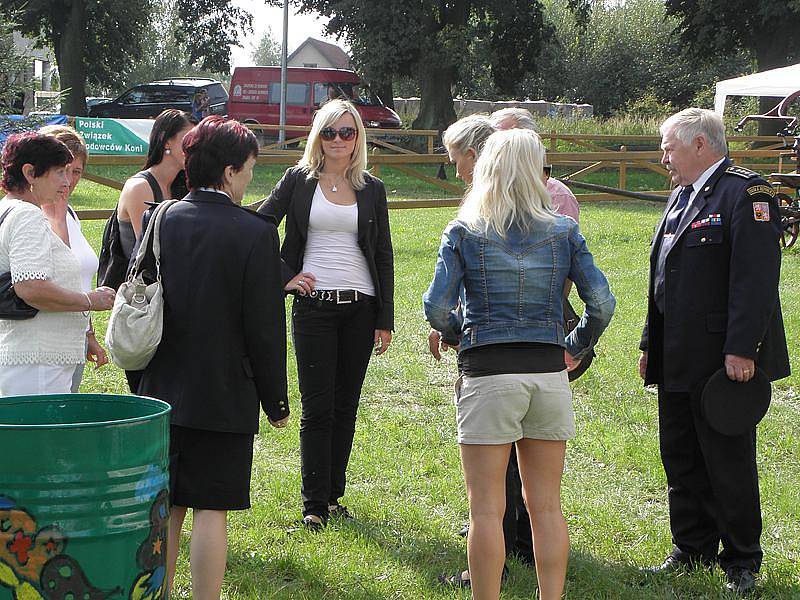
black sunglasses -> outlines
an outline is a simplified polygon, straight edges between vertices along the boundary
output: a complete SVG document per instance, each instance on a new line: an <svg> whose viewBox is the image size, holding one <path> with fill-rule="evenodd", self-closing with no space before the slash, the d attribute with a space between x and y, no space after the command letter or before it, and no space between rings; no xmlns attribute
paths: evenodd
<svg viewBox="0 0 800 600"><path fill-rule="evenodd" d="M337 135L344 141L349 141L355 138L357 131L355 128L349 127L343 127L337 130L331 127L327 127L320 131L320 137L326 141L334 141Z"/></svg>

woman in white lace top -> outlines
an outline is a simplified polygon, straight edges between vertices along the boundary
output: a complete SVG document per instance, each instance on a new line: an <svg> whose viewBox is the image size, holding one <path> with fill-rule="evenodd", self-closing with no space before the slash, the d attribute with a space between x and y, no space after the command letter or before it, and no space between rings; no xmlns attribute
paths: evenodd
<svg viewBox="0 0 800 600"><path fill-rule="evenodd" d="M80 268L78 260L67 245L52 232L40 207L64 198L68 193L70 183L65 168L74 158L63 143L49 136L34 133L14 134L8 138L0 158L2 166L2 188L8 193L0 202L0 216L6 215L0 227L0 273L10 272L14 290L18 297L40 311L33 318L24 320L0 320L0 397L26 394L69 393L76 365L85 361L84 347L89 311L111 309L115 292L110 288L100 288L87 292L81 291Z"/></svg>

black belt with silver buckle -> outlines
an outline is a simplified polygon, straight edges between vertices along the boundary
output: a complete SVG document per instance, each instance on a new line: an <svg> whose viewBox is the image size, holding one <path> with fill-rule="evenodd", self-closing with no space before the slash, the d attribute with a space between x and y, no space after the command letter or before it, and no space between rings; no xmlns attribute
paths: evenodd
<svg viewBox="0 0 800 600"><path fill-rule="evenodd" d="M324 290L314 289L306 297L314 300L339 304L349 304L363 300L368 296L361 292L354 290Z"/></svg>

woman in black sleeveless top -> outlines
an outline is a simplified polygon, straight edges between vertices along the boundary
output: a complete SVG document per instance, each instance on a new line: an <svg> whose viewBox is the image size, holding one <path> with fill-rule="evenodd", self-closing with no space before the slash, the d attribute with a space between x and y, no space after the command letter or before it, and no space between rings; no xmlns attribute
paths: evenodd
<svg viewBox="0 0 800 600"><path fill-rule="evenodd" d="M150 202L160 202L166 198L181 198L187 194L184 171L185 158L182 148L183 137L195 126L188 114L176 109L167 109L157 117L151 130L147 160L143 170L130 177L125 183L117 205L117 214L120 240L125 257L129 261L137 241L142 235L142 217ZM133 393L137 392L143 371L126 371L126 377L130 388Z"/></svg>
<svg viewBox="0 0 800 600"><path fill-rule="evenodd" d="M187 193L183 174L184 164L184 155L181 147L183 138L194 125L187 114L176 109L167 109L160 114L154 122L149 141L147 160L143 170L129 178L125 183L118 202L117 212L123 249L129 259L136 240L142 236L141 222L143 214L147 207L147 202L159 202L165 198L181 198Z"/></svg>

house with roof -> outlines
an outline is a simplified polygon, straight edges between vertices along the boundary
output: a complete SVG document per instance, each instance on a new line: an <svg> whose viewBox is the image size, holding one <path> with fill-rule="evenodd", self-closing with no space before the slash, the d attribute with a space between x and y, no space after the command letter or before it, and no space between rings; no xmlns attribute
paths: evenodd
<svg viewBox="0 0 800 600"><path fill-rule="evenodd" d="M326 42L309 37L296 49L287 57L287 64L291 67L325 68L352 69L352 62L350 56L337 45Z"/></svg>

